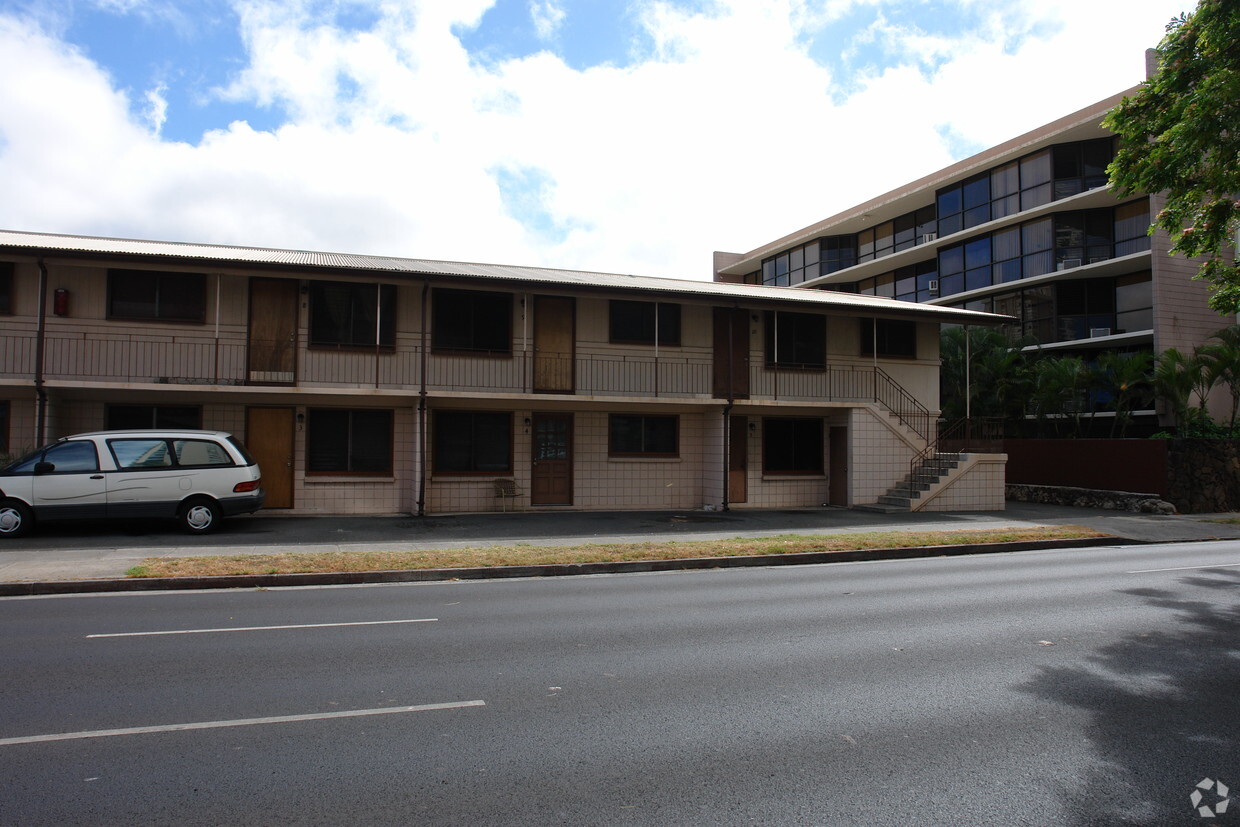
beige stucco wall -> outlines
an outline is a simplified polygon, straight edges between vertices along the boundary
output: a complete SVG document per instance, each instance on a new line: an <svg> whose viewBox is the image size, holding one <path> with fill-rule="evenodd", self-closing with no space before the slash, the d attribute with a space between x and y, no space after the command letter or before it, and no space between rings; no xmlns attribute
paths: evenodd
<svg viewBox="0 0 1240 827"><path fill-rule="evenodd" d="M908 442L899 429L886 414L873 407L851 408L849 441L852 454L849 466L851 475L850 492L850 504L873 504L894 485L908 474L913 457L921 447Z"/></svg>
<svg viewBox="0 0 1240 827"><path fill-rule="evenodd" d="M951 477L947 486L925 503L919 510L940 512L949 511L997 511L1005 509L1005 454L967 454L957 474Z"/></svg>

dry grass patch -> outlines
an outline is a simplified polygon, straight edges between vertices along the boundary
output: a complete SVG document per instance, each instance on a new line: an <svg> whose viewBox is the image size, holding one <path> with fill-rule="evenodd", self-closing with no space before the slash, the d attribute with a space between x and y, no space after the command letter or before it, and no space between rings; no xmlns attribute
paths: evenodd
<svg viewBox="0 0 1240 827"><path fill-rule="evenodd" d="M1096 538L1108 535L1080 526L956 531L913 532L875 532L812 536L791 534L762 538L739 538L713 541L661 542L567 546L505 546L413 551L288 553L170 558L147 558L126 573L132 577L190 577L267 574L377 571L663 560L691 558L789 554L794 553L1028 541L1032 540Z"/></svg>

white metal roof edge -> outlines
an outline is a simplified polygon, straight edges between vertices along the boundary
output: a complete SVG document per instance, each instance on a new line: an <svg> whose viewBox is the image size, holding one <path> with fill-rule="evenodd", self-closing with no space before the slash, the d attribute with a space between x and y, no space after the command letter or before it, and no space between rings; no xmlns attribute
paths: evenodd
<svg viewBox="0 0 1240 827"><path fill-rule="evenodd" d="M778 287L521 266L429 260L324 252L55 234L0 230L0 248L25 249L34 254L50 252L121 255L213 261L223 264L264 264L436 276L454 276L582 287L641 290L725 298L821 305L928 318L950 323L970 321L980 324L999 324L1009 317L989 313L900 301L893 299L806 288Z"/></svg>

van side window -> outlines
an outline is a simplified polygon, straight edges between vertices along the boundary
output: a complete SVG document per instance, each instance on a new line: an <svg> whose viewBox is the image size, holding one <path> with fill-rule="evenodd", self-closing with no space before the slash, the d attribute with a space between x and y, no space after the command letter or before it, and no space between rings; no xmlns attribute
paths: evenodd
<svg viewBox="0 0 1240 827"><path fill-rule="evenodd" d="M209 466L232 465L232 461L223 447L217 443L207 440L174 440L173 445L176 456L177 464L183 466Z"/></svg>
<svg viewBox="0 0 1240 827"><path fill-rule="evenodd" d="M48 462L54 464L54 472L89 472L98 470L98 460L94 444L87 441L71 441L52 445L40 456L35 456L13 470L19 472L31 472L37 462Z"/></svg>
<svg viewBox="0 0 1240 827"><path fill-rule="evenodd" d="M167 442L161 439L125 439L109 440L108 443L118 467L122 469L159 468L170 467L173 463Z"/></svg>

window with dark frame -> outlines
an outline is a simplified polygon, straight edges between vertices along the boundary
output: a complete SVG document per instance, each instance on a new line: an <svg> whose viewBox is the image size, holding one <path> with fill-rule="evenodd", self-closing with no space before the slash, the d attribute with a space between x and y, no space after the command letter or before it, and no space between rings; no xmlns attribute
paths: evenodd
<svg viewBox="0 0 1240 827"><path fill-rule="evenodd" d="M763 423L763 474L810 475L820 475L824 473L823 419L819 418L782 418L764 418Z"/></svg>
<svg viewBox="0 0 1240 827"><path fill-rule="evenodd" d="M617 300L610 300L609 305L609 342L615 344L655 345L657 329L657 344L661 346L679 346L681 342L681 305L671 303Z"/></svg>
<svg viewBox="0 0 1240 827"><path fill-rule="evenodd" d="M142 429L149 429L153 428L175 430L189 429L193 430L202 429L202 408L198 406L121 405L107 405L105 409L105 428L109 430Z"/></svg>
<svg viewBox="0 0 1240 827"><path fill-rule="evenodd" d="M13 311L13 299L12 295L15 265L11 262L0 262L0 315L11 315Z"/></svg>
<svg viewBox="0 0 1240 827"><path fill-rule="evenodd" d="M321 347L375 347L392 348L395 343L396 287L392 285L312 281L309 285L310 318L309 345ZM376 336L376 319L378 324L378 332Z"/></svg>
<svg viewBox="0 0 1240 827"><path fill-rule="evenodd" d="M826 320L824 315L781 311L765 311L765 324L766 366L771 367L786 367L812 369L821 369L826 367Z"/></svg>
<svg viewBox="0 0 1240 827"><path fill-rule="evenodd" d="M609 456L624 457L679 457L678 437L679 429L679 417L674 415L645 415L611 414L609 418Z"/></svg>
<svg viewBox="0 0 1240 827"><path fill-rule="evenodd" d="M10 402L7 400L0 400L0 455L8 455L9 451L9 433L10 411Z"/></svg>
<svg viewBox="0 0 1240 827"><path fill-rule="evenodd" d="M508 412L438 410L434 412L432 428L432 465L435 474L512 474L512 445L513 439L512 414Z"/></svg>
<svg viewBox="0 0 1240 827"><path fill-rule="evenodd" d="M206 310L206 280L204 274L122 269L109 269L108 274L108 318L185 322L203 322Z"/></svg>
<svg viewBox="0 0 1240 827"><path fill-rule="evenodd" d="M877 345L877 355L887 357L916 358L916 323L910 320L872 319L866 318L861 320L861 354L865 356L873 356Z"/></svg>
<svg viewBox="0 0 1240 827"><path fill-rule="evenodd" d="M307 411L307 434L306 438L307 472L314 474L386 475L393 471L393 411L386 409L358 409L312 408Z"/></svg>
<svg viewBox="0 0 1240 827"><path fill-rule="evenodd" d="M489 354L510 354L512 350L512 295L508 293L435 288L432 292L432 349L438 351Z"/></svg>

